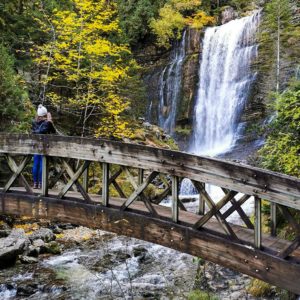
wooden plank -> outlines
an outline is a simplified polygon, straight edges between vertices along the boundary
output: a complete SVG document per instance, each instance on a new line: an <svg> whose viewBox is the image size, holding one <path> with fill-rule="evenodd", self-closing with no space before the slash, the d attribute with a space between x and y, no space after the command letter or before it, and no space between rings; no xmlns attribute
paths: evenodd
<svg viewBox="0 0 300 300"><path fill-rule="evenodd" d="M277 225L277 214L276 203L270 203L270 220L271 234L272 236L276 236L277 234L277 229L276 231Z"/></svg>
<svg viewBox="0 0 300 300"><path fill-rule="evenodd" d="M250 197L249 195L243 195L238 201L237 200L235 204L234 202L231 207L223 214L224 218L228 218L235 210L236 212L237 207L239 206L239 207L243 205Z"/></svg>
<svg viewBox="0 0 300 300"><path fill-rule="evenodd" d="M142 193L146 188L158 174L158 172L151 172L151 173L145 180L142 185L138 186L137 188L125 202L122 206L121 209L124 210L134 201L138 198L137 197L141 195ZM130 176L129 177L130 179Z"/></svg>
<svg viewBox="0 0 300 300"><path fill-rule="evenodd" d="M9 180L6 184L3 190L3 192L7 192L18 177L20 177L22 182L28 193L33 194L33 192L30 186L27 182L25 178L21 173L24 169L31 158L30 156L25 156L20 165L18 167L17 165L13 158L9 155L6 155L6 160L7 158L8 165L13 173L13 174Z"/></svg>
<svg viewBox="0 0 300 300"><path fill-rule="evenodd" d="M228 223L224 218L220 212L216 209L215 216L217 219L219 223L227 235L233 240L238 241L238 239L236 235ZM215 205L213 201L206 191L203 184L198 182L193 181L194 186L195 186L198 191L203 197L205 201L210 209L215 209ZM197 229L198 224L197 223L199 222L196 222L193 227L193 228Z"/></svg>
<svg viewBox="0 0 300 300"><path fill-rule="evenodd" d="M172 186L169 185L165 190L158 195L153 198L152 201L154 204L160 204L162 200L163 201L172 191Z"/></svg>
<svg viewBox="0 0 300 300"><path fill-rule="evenodd" d="M47 195L48 197L48 192L49 174L49 161L48 157L44 155L42 158L42 195L46 197Z"/></svg>
<svg viewBox="0 0 300 300"><path fill-rule="evenodd" d="M254 239L254 244L256 248L260 249L262 244L261 243L262 230L261 217L261 200L259 197L255 197L255 220Z"/></svg>
<svg viewBox="0 0 300 300"><path fill-rule="evenodd" d="M299 247L300 243L300 236L299 236L297 237L296 237L294 241L284 249L281 251L280 252L278 256L283 259L285 259L294 251Z"/></svg>
<svg viewBox="0 0 300 300"><path fill-rule="evenodd" d="M123 171L121 167L112 175L111 175L109 179L109 183L108 183L109 185L113 184L113 183L119 176L122 172ZM102 194L102 187L101 187L98 192L98 194ZM101 163L101 167L102 169L102 165Z"/></svg>
<svg viewBox="0 0 300 300"><path fill-rule="evenodd" d="M102 172L103 170L102 177L102 203L104 206L108 206L109 202L109 164L107 163L102 163Z"/></svg>
<svg viewBox="0 0 300 300"><path fill-rule="evenodd" d="M249 229L254 229L254 227L250 220L244 211L241 207L242 204L239 204L237 200L234 198L233 197L230 201L236 212L238 213L242 220ZM250 196L248 195L244 195L243 194L241 203L245 203L243 202L250 198ZM222 189L225 194L229 192L227 189L222 188ZM225 213L223 213L223 217L226 219L231 213L225 217Z"/></svg>
<svg viewBox="0 0 300 300"><path fill-rule="evenodd" d="M201 191L200 193L204 200L208 201L210 203L208 204L211 209L202 217L200 219L194 226L195 229L198 229L204 226L209 220L211 218L215 215L220 212L220 208L221 209L238 193L231 191L229 192L216 204L209 200L208 195Z"/></svg>
<svg viewBox="0 0 300 300"><path fill-rule="evenodd" d="M140 200L142 200L149 211L151 213L154 215L157 215L157 213L149 199L143 194L143 191L140 195L136 200L138 200L140 197ZM134 188L136 190L138 189L139 185L136 183L134 178L131 173L127 167L122 167L122 168L125 172L131 184ZM142 178L138 178L138 183L139 181L143 182L144 181L140 179ZM140 186L142 184L141 182Z"/></svg>
<svg viewBox="0 0 300 300"><path fill-rule="evenodd" d="M89 177L89 167L88 167L84 170L83 175L83 182L82 186L85 192L88 193L88 189Z"/></svg>
<svg viewBox="0 0 300 300"><path fill-rule="evenodd" d="M284 217L293 228L297 234L298 235L300 235L300 226L294 218L288 208L284 206L280 205L278 206L280 210Z"/></svg>
<svg viewBox="0 0 300 300"><path fill-rule="evenodd" d="M58 198L63 198L64 196L69 190L73 185L79 178L82 174L85 169L89 166L90 162L91 161L84 161L84 162L78 169L75 173L74 173L72 169L69 165L64 159L62 162L71 178L70 179L63 189L62 189L58 195ZM90 201L90 197L88 195L83 189L80 191L82 195L86 200ZM82 186L78 184L80 183L77 184L80 186Z"/></svg>
<svg viewBox="0 0 300 300"><path fill-rule="evenodd" d="M199 193L199 197L198 202L199 202L198 209L198 214L200 215L204 215L205 213L205 201L201 195L201 193ZM205 184L203 184L204 190L205 188Z"/></svg>
<svg viewBox="0 0 300 300"><path fill-rule="evenodd" d="M48 135L13 135L1 134L0 143L0 153L25 154L41 153L50 156L70 157L79 159L104 162L152 170L163 173L170 173L179 177L188 178L196 181L208 183L219 186L245 194L255 196L280 204L295 208L300 210L300 179L248 166L212 158L201 157L179 152L111 141L70 137L64 137Z"/></svg>
<svg viewBox="0 0 300 300"><path fill-rule="evenodd" d="M141 185L143 183L144 175L144 170L143 169L139 169L138 172L138 185Z"/></svg>
<svg viewBox="0 0 300 300"><path fill-rule="evenodd" d="M172 218L173 222L177 223L178 222L179 212L178 208L179 196L179 178L176 176L172 176Z"/></svg>

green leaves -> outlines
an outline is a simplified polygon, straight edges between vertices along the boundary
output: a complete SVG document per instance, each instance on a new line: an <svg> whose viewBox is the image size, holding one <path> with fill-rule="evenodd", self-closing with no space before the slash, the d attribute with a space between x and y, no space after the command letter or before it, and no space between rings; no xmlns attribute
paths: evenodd
<svg viewBox="0 0 300 300"><path fill-rule="evenodd" d="M300 80L297 84L293 85L286 91L281 94L277 94L276 97L275 107L277 111L276 117L271 124L271 133L266 142L265 146L259 151L262 161L262 166L276 171L285 173L293 176L300 177L300 87Z"/></svg>

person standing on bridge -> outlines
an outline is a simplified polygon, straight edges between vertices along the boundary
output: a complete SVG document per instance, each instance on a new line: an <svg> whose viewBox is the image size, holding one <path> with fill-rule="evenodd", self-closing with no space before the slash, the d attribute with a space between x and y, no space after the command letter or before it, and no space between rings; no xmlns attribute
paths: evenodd
<svg viewBox="0 0 300 300"><path fill-rule="evenodd" d="M47 134L56 133L52 120L52 116L42 104L39 104L37 111L37 115L35 119L32 123L32 133L35 134ZM34 189L41 188L42 178L42 155L39 155L35 154L34 157L33 167L32 171L33 175L33 183L34 181L33 187Z"/></svg>

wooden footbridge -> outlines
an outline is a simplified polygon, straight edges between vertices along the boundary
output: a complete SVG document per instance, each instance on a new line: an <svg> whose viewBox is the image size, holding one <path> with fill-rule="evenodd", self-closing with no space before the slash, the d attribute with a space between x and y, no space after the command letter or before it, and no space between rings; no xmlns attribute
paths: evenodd
<svg viewBox="0 0 300 300"><path fill-rule="evenodd" d="M0 154L5 161L12 174L0 190L0 213L44 218L97 228L148 241L200 257L260 279L300 295L300 226L293 216L295 211L300 209L300 179L264 170L217 159L195 156L189 154L144 146L103 140L45 135L12 135L0 134ZM189 211L179 197L179 185L182 178L189 178L199 193L195 211ZM41 190L33 190L28 182L32 154L43 154L43 177ZM288 241L276 236L276 216L282 217L295 232L294 241ZM271 233L262 234L262 198L270 206L268 218L271 223ZM224 194L221 199L214 199L205 189L206 183L221 187ZM243 206L247 201L253 201L254 196L254 221L244 213ZM231 224L228 219L235 211L238 215L242 225ZM168 207L159 204L169 196L172 205ZM130 184L130 192L123 187Z"/></svg>

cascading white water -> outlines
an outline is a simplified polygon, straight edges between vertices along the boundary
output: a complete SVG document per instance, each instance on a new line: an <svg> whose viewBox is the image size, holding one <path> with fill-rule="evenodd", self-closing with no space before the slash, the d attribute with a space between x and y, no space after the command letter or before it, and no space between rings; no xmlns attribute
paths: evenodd
<svg viewBox="0 0 300 300"><path fill-rule="evenodd" d="M259 11L251 16L246 17L234 20L224 25L217 27L208 28L205 32L203 43L203 51L199 76L199 85L195 109L195 115L194 132L190 146L190 152L197 154L214 156L227 151L234 145L238 119L247 99L250 87L255 75L251 72L250 67L251 63L257 54L256 33L259 20Z"/></svg>
<svg viewBox="0 0 300 300"><path fill-rule="evenodd" d="M176 47L174 49L171 54L171 60L170 64L165 67L162 72L160 76L159 85L159 95L160 99L159 106L159 124L166 132L171 133L174 131L175 125L175 119L177 110L178 102L179 97L180 97L182 77L182 67L186 54L185 48L186 42L186 31L184 31L180 44Z"/></svg>
<svg viewBox="0 0 300 300"><path fill-rule="evenodd" d="M260 17L260 11L253 14L254 15L231 21L224 25L216 27L208 28L205 32L203 43L203 50L199 75L199 84L195 109L195 113L194 130L189 149L189 152L200 155L205 155L214 156L229 151L235 142L238 120L248 97L251 85L255 77L250 68L252 61L257 55L256 33ZM181 186L181 195L190 195L196 193L193 184L185 178ZM221 197L223 193L220 189L209 185L207 189L210 194L214 194L214 199Z"/></svg>

